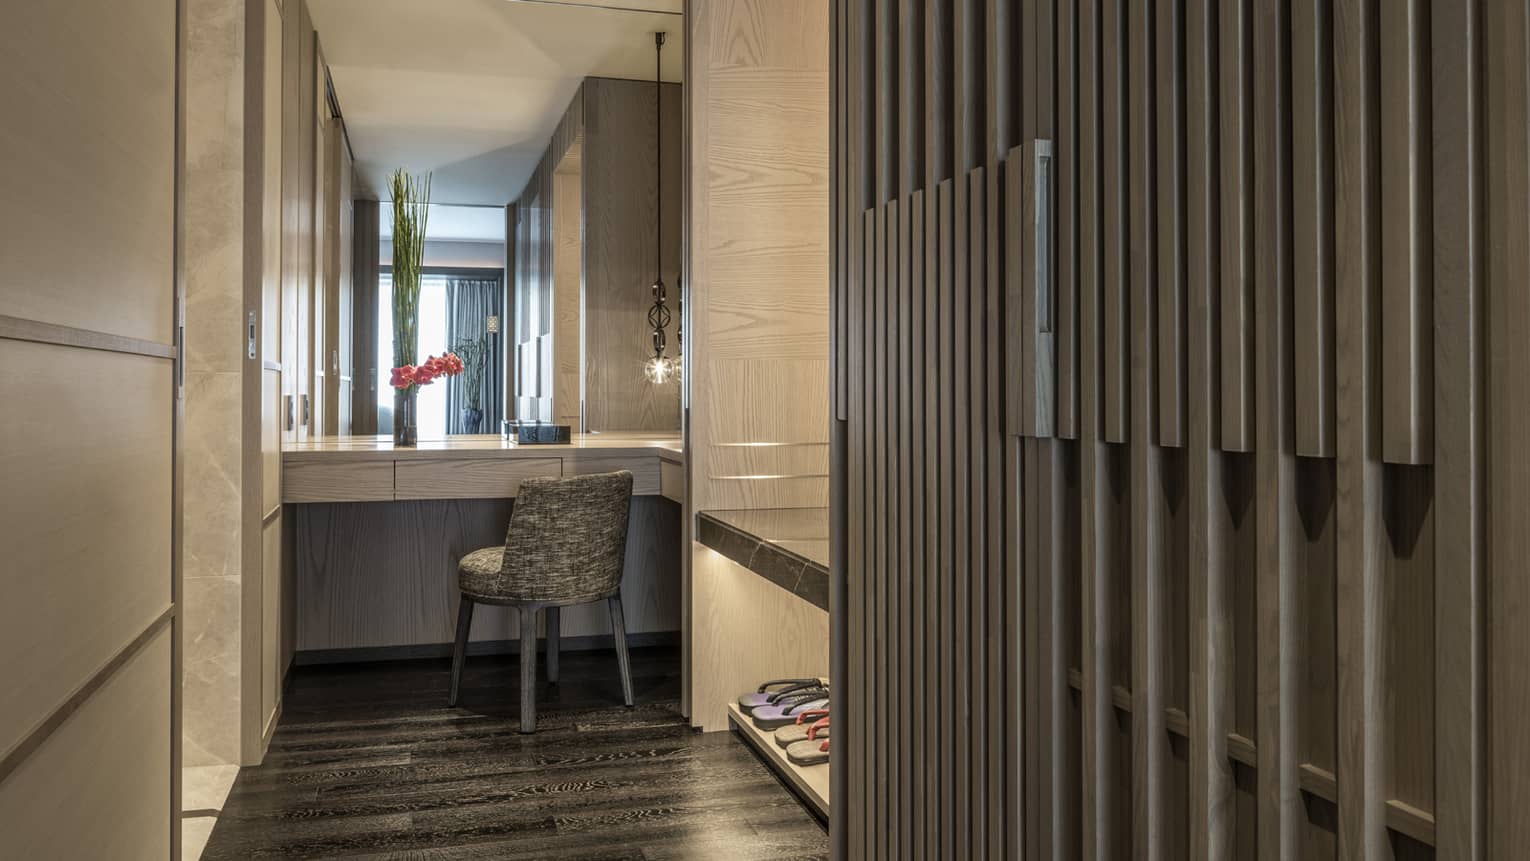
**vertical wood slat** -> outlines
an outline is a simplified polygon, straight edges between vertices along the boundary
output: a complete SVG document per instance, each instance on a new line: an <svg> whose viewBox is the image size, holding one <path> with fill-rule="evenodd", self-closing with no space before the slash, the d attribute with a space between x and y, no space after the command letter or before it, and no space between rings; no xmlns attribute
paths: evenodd
<svg viewBox="0 0 1530 861"><path fill-rule="evenodd" d="M889 405L896 419L890 433L894 439L891 453L895 462L891 468L896 499L896 515L891 527L896 536L895 617L892 623L896 648L896 671L891 685L902 691L907 690L911 680L911 639L909 617L911 607L912 545L910 480L911 458L909 337L911 325L910 291L911 283L912 208L910 198L899 198L893 210L897 224L896 339L894 374L889 390ZM910 854L912 818L902 812L909 809L912 762L906 752L911 751L913 718L911 698L904 694L898 697L899 707L895 711L898 724L893 735L896 785L896 793L892 799L896 805L895 854Z"/></svg>
<svg viewBox="0 0 1530 861"><path fill-rule="evenodd" d="M1130 257L1129 240L1130 204L1128 200L1129 153L1128 108L1131 101L1127 89L1127 15L1123 5L1133 0L1102 0L1100 20L1101 89L1101 177L1102 241L1103 264L1099 295L1102 317L1103 386L1100 412L1105 442L1122 443L1128 440L1129 352L1127 316Z"/></svg>
<svg viewBox="0 0 1530 861"><path fill-rule="evenodd" d="M1103 281L1102 130L1100 5L1093 2L1078 3L1077 31L1079 80L1078 89L1079 134L1077 147L1078 179L1078 247L1076 288L1078 345L1078 377L1076 386L1079 418L1078 440L1093 440L1100 436L1102 427L1096 402L1086 410L1086 401L1097 400L1102 389L1099 330L1100 312L1098 297ZM1095 423L1091 428L1085 420L1086 411ZM1097 351L1095 355L1085 355L1091 350Z"/></svg>
<svg viewBox="0 0 1530 861"><path fill-rule="evenodd" d="M832 400L829 462L836 464L829 472L829 566L834 575L829 582L829 616L836 621L829 633L829 676L841 685L841 718L847 727L857 722L860 708L849 668L861 665L857 657L858 637L853 596L864 590L857 569L858 558L851 535L860 535L852 511L855 507L854 469L838 466L853 462L858 453L849 426L849 319L851 315L851 292L855 269L851 262L862 248L854 241L855 209L849 202L852 172L849 168L849 111L845 100L851 97L848 72L849 5L838 3L832 12L831 57L828 64L834 77L829 94L831 179L829 210L834 238L831 248L831 320L829 324ZM849 856L854 828L847 813L851 807L851 759L842 748L829 754L829 810L841 812L829 822L829 854Z"/></svg>
<svg viewBox="0 0 1530 861"><path fill-rule="evenodd" d="M1081 849L1083 858L1113 858L1111 841L1112 825L1108 811L1108 737L1113 724L1108 686L1108 632L1102 622L1106 596L1099 533L1102 505L1099 475L1103 436L1104 360L1102 299L1105 292L1104 164L1102 11L1099 3L1085 2L1078 5L1079 83L1079 276L1077 282L1079 334L1079 450L1081 509L1080 585L1081 741Z"/></svg>
<svg viewBox="0 0 1530 861"><path fill-rule="evenodd" d="M1079 92L1082 86L1077 39L1077 0L1058 0L1056 19L1057 58L1056 73L1057 110L1053 208L1056 221L1054 303L1056 354L1055 396L1056 406L1056 435L1065 439L1076 439L1078 435L1078 332L1077 281L1081 276L1079 212L1083 203L1079 183L1081 150L1079 146L1080 105Z"/></svg>
<svg viewBox="0 0 1530 861"><path fill-rule="evenodd" d="M953 0L952 25L952 72L953 152L952 179L961 181L967 171L982 163L985 131L983 75L984 53L982 0Z"/></svg>
<svg viewBox="0 0 1530 861"><path fill-rule="evenodd" d="M1373 157L1385 128L1374 76L1379 17L1377 8L1364 0L1343 0L1336 4L1334 25L1335 63L1336 246L1347 250L1337 265L1338 390L1336 449L1337 581L1336 600L1338 679L1338 850L1342 857L1381 857L1385 844L1382 753L1386 748L1381 704L1382 521L1382 472L1377 445L1384 388L1380 377L1381 305L1385 279L1385 211L1385 183Z"/></svg>
<svg viewBox="0 0 1530 861"><path fill-rule="evenodd" d="M1130 594L1132 781L1132 857L1155 861L1164 855L1165 767L1167 736L1164 728L1163 701L1161 574L1159 568L1162 512L1157 500L1158 462L1151 445L1158 406L1154 291L1165 286L1158 281L1157 236L1161 221L1148 214L1154 213L1160 178L1155 122L1154 0L1129 0L1124 23L1126 39L1128 124L1123 143L1127 151L1128 255L1122 353L1129 357L1126 405L1129 426Z"/></svg>
<svg viewBox="0 0 1530 861"><path fill-rule="evenodd" d="M952 611L953 629L968 633L953 644L955 683L953 687L954 709L952 724L955 753L954 794L956 855L971 857L971 776L972 641L967 627L971 614L972 569L971 546L971 423L970 402L971 354L970 335L971 243L970 174L963 174L954 184L953 217L954 305L952 319L955 406L953 500L954 528L953 533L955 597Z"/></svg>
<svg viewBox="0 0 1530 861"><path fill-rule="evenodd" d="M851 572L860 588L850 596L855 608L851 615L853 664L857 670L852 702L853 731L860 733L851 742L855 751L847 760L851 767L848 818L850 825L849 845L852 858L865 855L869 836L869 812L870 714L875 705L870 687L869 656L872 643L869 613L871 586L869 510L870 488L866 459L869 450L865 417L868 344L866 333L869 319L868 302L876 251L874 210L868 209L860 214L858 235L861 240L858 269L852 281L852 312L856 315L849 325L854 366L848 372L851 387L849 417L851 442L850 475Z"/></svg>
<svg viewBox="0 0 1530 861"><path fill-rule="evenodd" d="M874 0L873 50L875 83L873 92L874 117L875 201L883 204L897 194L899 167L899 95L897 61L898 54L896 0Z"/></svg>
<svg viewBox="0 0 1530 861"><path fill-rule="evenodd" d="M1422 464L1432 461L1434 416L1431 386L1433 367L1431 192L1428 173L1431 127L1428 110L1427 5L1423 0L1395 0L1379 18L1381 197L1381 265L1383 362L1381 367L1382 413L1380 417L1383 459L1389 463Z"/></svg>
<svg viewBox="0 0 1530 861"><path fill-rule="evenodd" d="M921 810L925 839L915 852L923 851L924 857L937 857L940 834L938 808L942 795L940 750L944 733L938 726L936 704L943 673L938 642L928 636L936 632L943 609L940 599L942 584L948 581L942 563L939 529L943 513L937 496L943 474L940 468L942 453L946 447L938 419L932 417L918 423L924 428L926 447L921 498L926 500L923 511L926 639L924 656L926 688L924 708L925 756L926 763L925 788L926 800ZM937 332L942 324L938 294L943 257L940 244L939 191L933 186L923 192L923 298L922 360L918 363L924 396L920 403L932 406L937 400L941 386L937 369L941 367Z"/></svg>
<svg viewBox="0 0 1530 861"><path fill-rule="evenodd" d="M1221 390L1220 447L1225 451L1250 452L1254 446L1254 271L1253 267L1254 239L1252 23L1252 0L1229 0L1218 7L1220 68L1218 92L1221 242L1220 323Z"/></svg>
<svg viewBox="0 0 1530 861"><path fill-rule="evenodd" d="M925 178L923 125L926 119L924 107L925 90L923 12L921 0L898 0L898 52L897 69L899 100L898 117L898 141L899 163L897 193L900 198L905 198L924 185Z"/></svg>
<svg viewBox="0 0 1530 861"><path fill-rule="evenodd" d="M927 800L933 796L926 783L928 749L926 704L931 676L927 675L927 587L932 578L927 542L926 470L932 443L927 435L925 373L928 362L927 345L928 284L925 191L919 190L908 197L905 215L908 221L908 276L903 297L909 311L906 341L908 352L904 378L907 388L902 410L908 450L907 500L910 507L903 526L909 533L908 579L904 586L909 605L903 635L908 642L908 741L909 763L907 801L902 816L909 821L905 845L910 856L925 852L927 837L923 811L929 807Z"/></svg>
<svg viewBox="0 0 1530 861"><path fill-rule="evenodd" d="M953 134L955 125L952 114L952 87L953 77L951 44L952 32L951 4L925 0L925 55L924 59L925 77L924 151L926 172L925 188L931 192L929 206L935 206L933 191L939 182L953 176Z"/></svg>
<svg viewBox="0 0 1530 861"><path fill-rule="evenodd" d="M1006 446L1001 432L991 432L1004 424L1004 390L999 383L1004 353L998 337L1005 314L1002 303L1005 227L1002 161L1020 133L1022 103L1029 100L1030 77L1019 64L1021 48L1012 37L1024 13L1018 0L985 0L984 37L985 132L981 189L973 192L974 222L984 225L981 231L974 230L974 271L980 274L981 289L974 291L972 321L974 379L972 388L973 422L974 522L973 545L974 603L970 629L977 635L974 650L977 695L974 705L973 853L977 857L991 857L1003 851L1005 797L1002 743L1002 653L999 649L1005 578L1002 545L1002 465Z"/></svg>
<svg viewBox="0 0 1530 861"><path fill-rule="evenodd" d="M1431 34L1432 138L1434 319L1439 332L1435 342L1435 542L1435 832L1438 858L1485 858L1485 740L1482 733L1484 705L1484 486L1482 426L1484 351L1481 228L1482 184L1479 124L1481 21L1477 6L1437 3L1432 6Z"/></svg>
<svg viewBox="0 0 1530 861"><path fill-rule="evenodd" d="M1257 841L1261 859L1297 857L1297 820L1302 814L1298 785L1296 739L1296 582L1292 534L1295 528L1295 473L1291 442L1292 399L1289 350L1290 316L1289 223L1288 50L1288 8L1286 0L1255 0L1252 10L1252 115L1253 285L1258 317L1254 346L1255 382L1253 391L1259 439L1255 468L1258 547L1256 567L1257 662ZM1224 442L1229 417L1224 409ZM1224 348L1224 363L1234 360Z"/></svg>
<svg viewBox="0 0 1530 861"><path fill-rule="evenodd" d="M1182 447L1185 439L1186 386L1185 347L1186 336L1185 263L1183 258L1185 247L1185 74L1184 69L1183 0L1157 0L1155 32L1155 61L1156 167L1157 272L1156 301L1157 322L1153 342L1156 346L1156 442L1165 447Z"/></svg>
<svg viewBox="0 0 1530 861"><path fill-rule="evenodd" d="M1522 815L1530 788L1521 764L1530 760L1530 740L1523 731L1523 712L1530 699L1530 675L1521 656L1530 653L1530 626L1524 624L1523 609L1530 604L1530 583L1523 573L1530 568L1530 530L1524 529L1523 512L1530 509L1530 482L1520 480L1530 469L1530 420L1523 395L1524 380L1530 377L1530 338L1525 337L1530 318L1530 258L1525 237L1530 234L1530 85L1526 73L1530 66L1530 12L1522 2L1484 5L1483 36L1484 174L1486 181L1484 299L1487 325L1486 394L1486 472L1490 476L1515 476L1514 480L1488 480L1486 534L1491 537L1487 549L1486 671L1484 680L1489 693L1485 743L1494 764L1487 779L1486 857L1512 857L1530 843L1530 819Z"/></svg>
<svg viewBox="0 0 1530 861"><path fill-rule="evenodd" d="M1332 87L1330 66L1332 61L1331 3L1326 0L1291 0L1293 176L1300 178L1293 186L1293 236L1295 433L1296 453L1303 456L1332 457L1334 452L1334 357Z"/></svg>
<svg viewBox="0 0 1530 861"><path fill-rule="evenodd" d="M1223 497L1219 454L1220 398L1219 238L1218 141L1214 105L1218 85L1216 16L1219 0L1188 0L1185 12L1185 58L1187 117L1186 156L1187 413L1190 618L1189 760L1189 856L1197 861L1228 857L1232 850L1234 777L1225 742L1231 727L1231 619L1224 578L1213 561L1220 557L1222 536L1212 527L1213 509Z"/></svg>
<svg viewBox="0 0 1530 861"><path fill-rule="evenodd" d="M907 497L907 461L909 446L903 423L903 406L907 401L907 361L903 346L909 324L909 307L903 293L907 288L909 262L906 229L903 220L903 199L887 202L887 303L884 309L887 341L884 398L886 403L887 509L887 612L884 646L887 650L886 745L887 769L887 838L891 855L897 856L904 852L907 818L902 815L907 803L903 785L908 759L902 754L909 749L909 723L901 712L907 701L907 635L903 622L909 571L909 501Z"/></svg>
<svg viewBox="0 0 1530 861"><path fill-rule="evenodd" d="M955 639L959 589L958 547L965 544L957 540L957 467L965 469L964 458L958 456L961 438L956 420L957 360L957 274L958 248L964 248L964 230L958 230L956 215L961 209L957 199L957 181L948 178L937 186L939 266L939 307L938 418L940 433L939 518L940 626L936 634L940 650L940 681L939 700L942 706L939 761L941 769L940 790L939 857L951 857L957 852L958 828L956 802L960 772L958 760L962 749L958 741L958 660Z"/></svg>
<svg viewBox="0 0 1530 861"><path fill-rule="evenodd" d="M885 630L884 625L886 557L884 470L885 441L881 419L884 345L883 335L886 270L886 208L881 201L881 180L878 176L873 207L874 255L870 263L870 280L867 302L867 359L865 411L867 449L868 517L868 552L869 588L868 627L871 639L867 669L871 707L868 711L867 816L868 822L867 851L873 855L885 853L885 761L883 755L885 740Z"/></svg>
<svg viewBox="0 0 1530 861"><path fill-rule="evenodd" d="M968 439L968 564L964 575L969 585L966 623L969 636L967 644L971 680L968 705L969 749L968 825L971 837L970 854L981 857L986 851L988 809L985 804L990 761L987 746L987 608L989 599L988 512L986 493L990 452L986 437L986 347L985 324L988 278L986 247L990 222L987 201L987 171L981 165L968 174L968 275L967 354L968 372L965 402Z"/></svg>

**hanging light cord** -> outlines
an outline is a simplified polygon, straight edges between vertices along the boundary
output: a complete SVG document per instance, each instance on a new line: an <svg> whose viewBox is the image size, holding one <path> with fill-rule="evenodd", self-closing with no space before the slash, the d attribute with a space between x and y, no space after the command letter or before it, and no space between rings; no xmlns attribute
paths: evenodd
<svg viewBox="0 0 1530 861"><path fill-rule="evenodd" d="M666 344L665 330L672 318L667 305L667 289L662 276L662 221L663 217L662 192L662 53L666 33L658 30L655 34L655 111L656 133L656 208L657 212L656 235L656 277L652 286L653 304L648 311L648 321L652 329L652 338L654 350L654 365L660 378L667 375L667 370L661 367L665 362L664 355Z"/></svg>

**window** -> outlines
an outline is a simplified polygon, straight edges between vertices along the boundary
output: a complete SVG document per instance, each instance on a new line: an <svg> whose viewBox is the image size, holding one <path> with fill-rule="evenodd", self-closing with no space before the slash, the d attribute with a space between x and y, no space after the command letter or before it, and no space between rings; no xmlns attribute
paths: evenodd
<svg viewBox="0 0 1530 861"><path fill-rule="evenodd" d="M384 271L379 276L377 385L379 418L378 433L392 434L393 391L389 384L393 362L392 283L390 272ZM422 278L419 304L418 359L447 352L447 324L446 279L439 275L424 274ZM418 435L420 439L437 439L446 437L447 396L444 381L418 389L417 410Z"/></svg>

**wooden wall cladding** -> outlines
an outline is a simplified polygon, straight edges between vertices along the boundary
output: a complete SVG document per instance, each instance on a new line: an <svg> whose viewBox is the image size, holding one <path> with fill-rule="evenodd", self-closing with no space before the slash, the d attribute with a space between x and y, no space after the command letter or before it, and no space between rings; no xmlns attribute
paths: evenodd
<svg viewBox="0 0 1530 861"><path fill-rule="evenodd" d="M1530 692L1523 608L1530 604L1525 399L1518 382L1530 374L1530 101L1528 4L1354 0L852 0L834 16L833 496L844 505L836 524L836 675L847 687L833 804L839 857L1506 858L1524 844L1529 751L1515 721Z"/></svg>

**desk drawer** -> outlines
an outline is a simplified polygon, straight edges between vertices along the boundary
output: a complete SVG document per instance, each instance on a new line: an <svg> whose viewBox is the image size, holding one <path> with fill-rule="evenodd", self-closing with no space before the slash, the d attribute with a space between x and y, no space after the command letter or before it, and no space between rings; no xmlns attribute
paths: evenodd
<svg viewBox="0 0 1530 861"><path fill-rule="evenodd" d="M579 475L606 473L626 469L634 474L634 495L657 495L660 490L660 480L659 459L655 456L613 457L582 457L568 460L566 470L568 475Z"/></svg>
<svg viewBox="0 0 1530 861"><path fill-rule="evenodd" d="M282 502L287 503L301 503L392 500L394 496L394 462L390 460L349 462L314 462L284 463L282 471Z"/></svg>
<svg viewBox="0 0 1530 861"><path fill-rule="evenodd" d="M436 460L414 459L396 461L395 470L394 498L400 500L423 499L503 498L516 496L522 479L533 477L562 475L562 458L515 458L511 459L466 459Z"/></svg>

